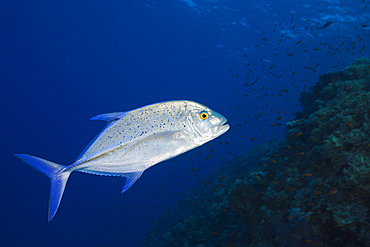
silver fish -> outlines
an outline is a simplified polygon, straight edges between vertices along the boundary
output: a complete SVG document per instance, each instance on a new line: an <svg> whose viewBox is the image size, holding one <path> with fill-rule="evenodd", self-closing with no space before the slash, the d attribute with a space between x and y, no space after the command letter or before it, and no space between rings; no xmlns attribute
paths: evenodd
<svg viewBox="0 0 370 247"><path fill-rule="evenodd" d="M195 102L182 100L156 103L126 112L118 112L103 114L95 116L90 120L103 120L108 122L107 126L96 136L79 156L73 164L66 166L54 163L40 158L25 154L14 154L21 160L50 178L50 187L48 213L48 222L54 217L59 206L66 184L71 172L76 171L99 175L116 176L126 177L126 181L121 193L130 188L140 177L145 170L158 163L172 158L212 140L225 133L229 128L226 118L205 106Z"/></svg>

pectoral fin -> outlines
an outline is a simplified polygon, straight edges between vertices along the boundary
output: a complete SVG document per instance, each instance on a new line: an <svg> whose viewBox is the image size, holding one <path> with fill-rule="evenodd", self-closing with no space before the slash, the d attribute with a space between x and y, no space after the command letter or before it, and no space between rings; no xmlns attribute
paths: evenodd
<svg viewBox="0 0 370 247"><path fill-rule="evenodd" d="M141 176L143 172L144 171L139 171L141 172L129 173L124 174L125 178L126 176L126 181L124 187L122 189L121 193L122 193L129 189Z"/></svg>

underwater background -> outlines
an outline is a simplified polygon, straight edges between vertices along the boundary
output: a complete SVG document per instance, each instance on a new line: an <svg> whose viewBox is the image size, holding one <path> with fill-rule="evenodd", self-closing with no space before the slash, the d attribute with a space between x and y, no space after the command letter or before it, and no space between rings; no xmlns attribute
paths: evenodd
<svg viewBox="0 0 370 247"><path fill-rule="evenodd" d="M369 0L340 1L334 0L292 1L191 0L145 1L12 1L1 1L0 78L1 142L0 205L1 219L0 246L321 246L370 246L370 59L370 21ZM126 193L120 194L125 179L117 177L107 177L76 173L71 175L58 212L53 220L47 224L48 178L15 158L13 153L26 153L62 164L71 164L95 135L106 125L102 122L88 121L91 117L103 113L129 110L156 102L178 99L188 99L204 104L225 116L231 128L222 136L203 146L146 170L138 181Z"/></svg>

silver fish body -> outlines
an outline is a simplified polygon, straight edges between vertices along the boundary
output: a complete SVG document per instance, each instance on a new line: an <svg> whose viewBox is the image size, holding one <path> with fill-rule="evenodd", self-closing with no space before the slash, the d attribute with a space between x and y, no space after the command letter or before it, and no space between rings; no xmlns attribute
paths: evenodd
<svg viewBox="0 0 370 247"><path fill-rule="evenodd" d="M59 206L65 186L71 172L76 171L99 175L116 176L126 176L126 182L121 192L123 192L130 188L146 169L160 162L172 158L214 139L223 134L230 128L226 123L227 119L220 114L203 105L191 101L179 100L158 103L125 112L119 112L97 115L90 120L103 120L108 121L108 125L96 136L79 156L74 163L68 166L64 166L29 155L23 154L15 154L21 160L48 176L51 181L49 198L48 221L53 218Z"/></svg>

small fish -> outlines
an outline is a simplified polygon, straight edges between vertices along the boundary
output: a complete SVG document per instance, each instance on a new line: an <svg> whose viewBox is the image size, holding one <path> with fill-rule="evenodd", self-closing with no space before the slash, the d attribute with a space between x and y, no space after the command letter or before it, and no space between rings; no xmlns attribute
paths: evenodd
<svg viewBox="0 0 370 247"><path fill-rule="evenodd" d="M332 195L338 192L338 190L336 189L331 190L328 194L331 195Z"/></svg>
<svg viewBox="0 0 370 247"><path fill-rule="evenodd" d="M297 132L299 133L295 134L295 136L299 136L303 134L303 132Z"/></svg>
<svg viewBox="0 0 370 247"><path fill-rule="evenodd" d="M287 144L286 143L286 147L289 149L291 149L291 146Z"/></svg>
<svg viewBox="0 0 370 247"><path fill-rule="evenodd" d="M121 193L130 188L140 177L145 170L158 163L172 158L206 143L224 134L229 128L226 118L205 106L195 102L182 100L156 103L126 112L118 112L103 114L95 116L90 120L103 120L108 122L107 126L96 136L79 156L74 163L68 166L61 165L26 154L14 154L21 160L50 178L50 187L48 213L48 222L54 217L59 206L68 178L72 172L76 171L98 175L126 177L126 181Z"/></svg>
<svg viewBox="0 0 370 247"><path fill-rule="evenodd" d="M329 26L333 23L332 21L328 21L323 25L324 26L320 28L321 30Z"/></svg>
<svg viewBox="0 0 370 247"><path fill-rule="evenodd" d="M306 173L304 174L302 175L304 176L308 176L306 177L311 176L313 175L310 173Z"/></svg>

